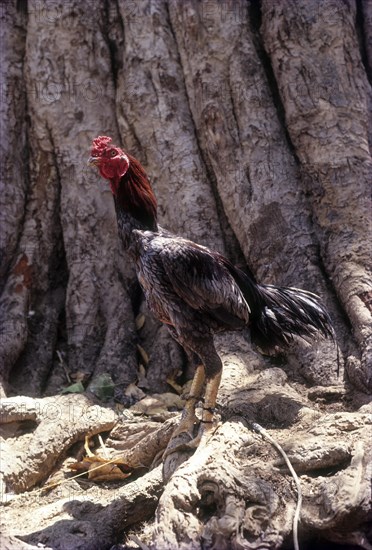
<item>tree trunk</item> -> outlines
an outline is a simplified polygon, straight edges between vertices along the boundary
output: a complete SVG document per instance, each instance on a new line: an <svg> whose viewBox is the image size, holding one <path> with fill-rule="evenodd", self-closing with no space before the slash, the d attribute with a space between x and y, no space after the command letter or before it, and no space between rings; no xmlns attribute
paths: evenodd
<svg viewBox="0 0 372 550"><path fill-rule="evenodd" d="M41 542L52 548L108 548L131 537L152 548L276 548L290 544L297 490L272 445L251 430L252 423L261 423L286 450L300 477L304 498L300 524L300 538L348 542L368 549L368 391L372 389L371 213L369 185L372 171L371 9L368 1L307 0L253 1L186 0L16 1L1 5L2 66L1 141L3 154L1 203L1 347L2 435L6 443L1 475L5 501L16 492L5 512L9 546L16 536L32 545ZM143 163L157 195L160 225L219 251L244 269L247 264L261 282L303 288L319 294L329 310L336 329L340 353L330 342L297 343L283 356L263 356L251 346L248 332L236 332L215 339L225 368L217 403L221 422L207 445L185 460L166 484L156 467L176 421L174 409L183 405L177 394L191 375L185 354L147 310L132 266L118 240L112 196L105 182L86 165L93 137L109 135ZM61 477L72 457L81 457L83 436L104 433L107 453L118 453L132 477L100 488L89 482L68 481L35 500L49 475ZM62 390L86 393L59 397ZM69 491L73 491L77 506L72 505Z"/></svg>

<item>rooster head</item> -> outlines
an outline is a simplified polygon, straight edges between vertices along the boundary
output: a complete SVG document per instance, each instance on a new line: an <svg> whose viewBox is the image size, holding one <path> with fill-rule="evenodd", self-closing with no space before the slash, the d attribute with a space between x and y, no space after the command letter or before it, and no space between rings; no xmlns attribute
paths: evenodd
<svg viewBox="0 0 372 550"><path fill-rule="evenodd" d="M88 164L97 166L102 177L110 181L111 189L115 195L120 179L125 175L128 170L130 162L128 157L121 148L111 144L112 140L110 137L104 136L98 136L92 143L91 155L88 161Z"/></svg>
<svg viewBox="0 0 372 550"><path fill-rule="evenodd" d="M91 156L87 164L97 166L102 177L109 180L112 193L114 195L117 208L129 213L147 229L153 231L157 231L157 202L148 177L144 169L138 160L134 157L126 153L119 147L112 145L112 138L104 136L99 136L92 142Z"/></svg>

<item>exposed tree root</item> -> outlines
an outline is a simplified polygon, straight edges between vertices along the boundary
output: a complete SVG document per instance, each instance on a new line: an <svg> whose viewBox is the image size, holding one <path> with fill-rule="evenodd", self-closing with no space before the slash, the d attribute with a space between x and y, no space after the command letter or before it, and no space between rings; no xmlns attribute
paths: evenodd
<svg viewBox="0 0 372 550"><path fill-rule="evenodd" d="M115 490L101 490L94 486L86 495L86 491L71 491L68 497L56 500L43 506L37 506L39 518L39 524L35 523L32 516L35 512L35 508L31 509L24 515L23 524L18 530L18 537L31 544L41 543L51 547L55 550L104 550L110 548L129 526L146 521L153 516L163 486L161 468L159 467L141 478ZM18 504L22 504L22 496ZM58 515L58 521L54 520Z"/></svg>
<svg viewBox="0 0 372 550"><path fill-rule="evenodd" d="M250 423L255 420L254 407L258 410L267 430L285 450L299 476L303 495L303 505L299 525L300 542L311 533L334 541L344 528L346 541L362 540L368 515L369 484L368 479L370 419L367 404L355 413L340 412L324 413L303 395L299 394L287 384L285 374L279 369L247 374L238 353L232 363L224 356L225 366L221 389L222 413L226 420L218 425L210 439L192 455L179 452L180 464L164 487L161 465L141 476L141 471L159 461L178 420L178 416L161 423L171 413L155 414L153 419L127 411L119 420L112 411L92 404L84 395L38 400L17 398L4 400L2 407L4 437L6 429L24 425L31 429L38 425L33 433L20 435L14 442L9 436L5 441L14 454L20 450L25 458L3 474L12 491L21 492L46 478L56 462L74 441L83 440L85 435L112 430L104 445L109 457L118 456L135 472L124 482L109 482L98 485L85 480L65 480L47 493L36 490L13 497L4 510L3 521L12 525L10 534L33 544L42 543L54 549L105 549L122 540L130 526L140 527L141 522L153 518L156 509L155 524L147 531L153 550L178 549L278 548L291 534L297 494L293 479L276 449L251 429ZM240 376L240 389L230 391L236 375ZM272 404L263 395L264 382ZM282 429L269 429L281 421ZM21 514L22 526L14 522ZM284 419L284 409L289 411L288 419ZM311 398L321 394L319 387ZM54 478L46 483L53 487Z"/></svg>
<svg viewBox="0 0 372 550"><path fill-rule="evenodd" d="M166 487L157 510L153 549L162 549L233 548L251 548L279 548L291 531L296 502L296 492L292 477L285 471L280 473L275 466L278 462L277 456L266 442L260 440L244 426L242 420L232 419L217 430L206 447L198 449L192 457L176 471ZM282 445L291 457L296 469L296 458L304 454L304 444L307 449L306 455L309 469L307 474L300 477L304 495L303 509L300 521L300 536L315 532L329 539L348 523L347 531L350 542L362 523L367 521L369 510L369 467L370 455L368 439L370 431L370 420L367 414L341 413L325 416L317 421L316 428L312 424L313 415L304 415L301 423L281 432ZM345 425L352 432L345 438ZM339 440L342 432L345 439L342 446Z"/></svg>
<svg viewBox="0 0 372 550"><path fill-rule="evenodd" d="M98 433L111 430L117 421L117 415L110 409L95 404L84 395L77 394L72 396L62 396L40 399L35 399L19 396L2 400L0 409L3 426L2 459L3 466L2 477L7 491L18 493L29 489L48 477L60 459L73 443L79 440L84 440L85 435ZM27 421L27 425L21 425Z"/></svg>

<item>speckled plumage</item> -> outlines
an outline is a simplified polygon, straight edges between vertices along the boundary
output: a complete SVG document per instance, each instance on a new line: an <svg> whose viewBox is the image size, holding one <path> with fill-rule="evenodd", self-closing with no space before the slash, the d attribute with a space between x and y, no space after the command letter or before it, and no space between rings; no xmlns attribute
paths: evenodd
<svg viewBox="0 0 372 550"><path fill-rule="evenodd" d="M241 328L248 323L250 309L240 289L224 263L222 256L190 241L164 232L159 234L135 230L132 237L132 247L136 249L135 258L138 277L149 307L156 317L166 324L171 325L180 336L192 327L192 332L201 336L221 330Z"/></svg>

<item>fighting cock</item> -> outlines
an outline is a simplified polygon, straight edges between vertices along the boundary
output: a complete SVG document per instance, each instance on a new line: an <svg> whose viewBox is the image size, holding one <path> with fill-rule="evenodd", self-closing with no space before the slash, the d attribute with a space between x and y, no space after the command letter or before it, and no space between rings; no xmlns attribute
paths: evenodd
<svg viewBox="0 0 372 550"><path fill-rule="evenodd" d="M294 336L311 337L317 332L326 337L334 338L334 331L328 314L317 295L294 288L281 288L271 285L258 284L251 273L246 273L236 267L220 254L198 244L165 231L157 223L157 203L146 173L138 161L118 147L113 145L110 137L98 136L93 142L89 163L97 166L102 177L108 180L114 197L119 234L127 251L135 263L138 279L145 295L148 306L154 315L168 327L172 335L187 352L193 354L197 361L195 374L179 426L173 435L173 439L185 431L192 438L196 421L195 408L198 401L203 400L203 411L198 435L189 443L189 447L196 446L212 428L214 407L221 378L222 364L214 345L213 334L220 331L237 330L247 326L251 329L252 339L258 341L261 347L286 346L292 341ZM169 445L168 450L173 453L176 448Z"/></svg>

